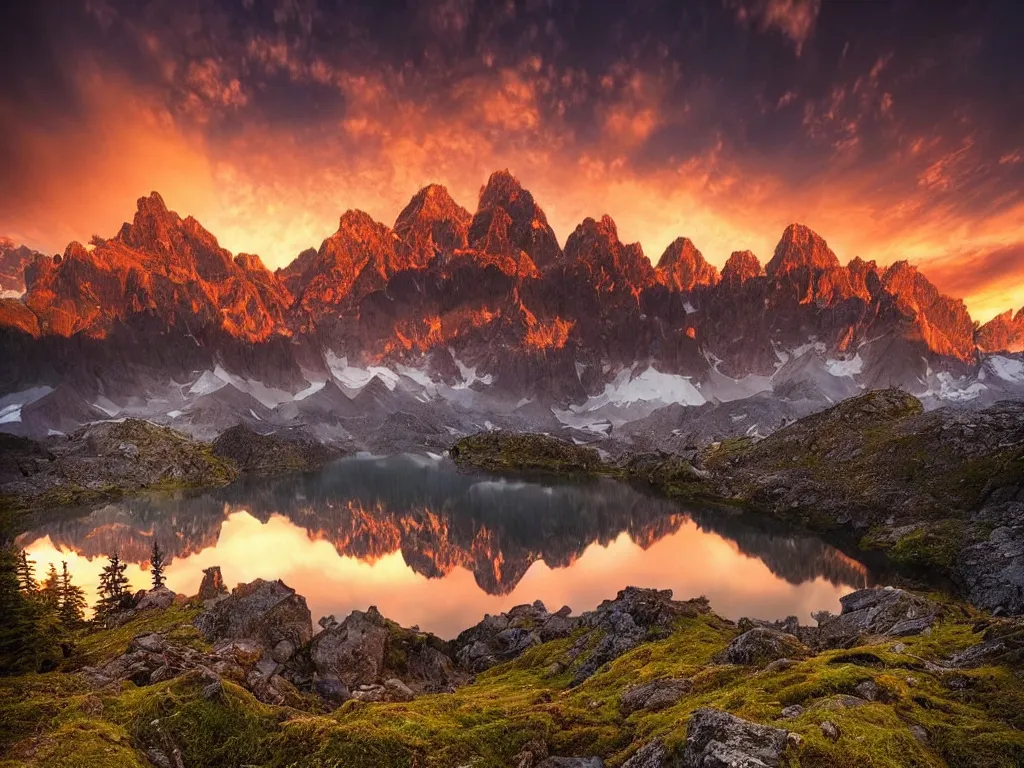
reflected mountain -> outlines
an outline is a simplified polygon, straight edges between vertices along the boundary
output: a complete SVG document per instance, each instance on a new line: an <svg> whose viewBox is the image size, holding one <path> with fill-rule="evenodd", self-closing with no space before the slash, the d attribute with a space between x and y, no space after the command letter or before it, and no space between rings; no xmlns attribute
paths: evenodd
<svg viewBox="0 0 1024 768"><path fill-rule="evenodd" d="M412 570L428 578L443 578L459 566L471 571L480 588L490 595L508 595L535 561L554 569L570 567L593 543L608 546L624 533L644 551L689 521L733 543L741 554L760 559L775 575L794 585L822 577L835 585L865 586L872 580L866 567L816 538L773 527L724 511L684 507L609 479L554 483L551 478L512 479L457 472L449 463L409 455L385 458L348 458L332 464L320 472L273 478L246 478L230 486L212 491L141 497L85 510L77 517L39 515L21 539L22 544L48 536L55 545L93 559L118 551L124 560L146 566L155 539L171 558L185 557L216 546L225 520L233 513L244 511L265 524L274 515L283 516L314 540L330 542L338 554L371 563L397 551Z"/></svg>

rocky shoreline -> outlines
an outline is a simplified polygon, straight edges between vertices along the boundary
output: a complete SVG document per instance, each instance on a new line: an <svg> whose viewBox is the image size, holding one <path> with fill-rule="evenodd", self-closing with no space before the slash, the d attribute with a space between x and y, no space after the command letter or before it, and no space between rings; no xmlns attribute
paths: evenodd
<svg viewBox="0 0 1024 768"><path fill-rule="evenodd" d="M670 591L630 587L583 615L533 602L484 619L449 641L390 621L372 607L339 620L323 617L316 632L305 599L282 582L258 580L227 591L219 568L209 568L196 597L177 596L165 587L137 594L130 609L106 618L106 627L81 630L58 670L0 681L1 747L19 765L56 765L73 751L76 765L283 765L410 766L491 765L524 768L663 768L683 766L1018 765L1024 751L1018 702L1024 702L1024 621L984 616L965 606L892 587L863 589L843 597L841 614L816 613L817 626L802 626L796 617L773 622L747 618L735 623L715 614L705 598L675 601Z"/></svg>
<svg viewBox="0 0 1024 768"><path fill-rule="evenodd" d="M344 453L338 447L322 444L303 430L280 430L272 434L259 434L243 424L226 430L211 443L200 442L172 429L139 419L91 423L66 437L57 437L43 442L0 433L0 518L38 510L100 502L144 492L224 486L243 474L271 474L316 470ZM14 522L8 518L4 527L14 527Z"/></svg>
<svg viewBox="0 0 1024 768"><path fill-rule="evenodd" d="M644 483L673 498L718 502L738 506L814 531L842 548L854 542L859 549L881 551L903 574L935 584L944 580L974 605L997 613L1024 614L1024 403L1006 401L973 413L944 409L925 413L920 401L900 389L870 392L800 420L759 441L746 438L722 441L681 454L658 453L601 457L596 450L540 435L483 434L459 440L450 452L457 465L474 470L601 474Z"/></svg>

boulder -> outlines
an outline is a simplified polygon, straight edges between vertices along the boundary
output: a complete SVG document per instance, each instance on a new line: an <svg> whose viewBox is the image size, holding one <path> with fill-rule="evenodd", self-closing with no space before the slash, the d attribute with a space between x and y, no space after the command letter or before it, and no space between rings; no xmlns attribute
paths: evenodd
<svg viewBox="0 0 1024 768"><path fill-rule="evenodd" d="M763 665L781 659L798 659L807 657L811 652L796 636L772 628L759 626L745 632L732 640L722 654L722 660L728 663L746 665Z"/></svg>
<svg viewBox="0 0 1024 768"><path fill-rule="evenodd" d="M555 613L549 613L541 600L531 604L516 606L506 613L486 616L481 622L461 633L452 644L458 665L469 671L476 673L517 657L530 648L541 643L567 636L576 628L577 619L570 617L571 609L566 605Z"/></svg>
<svg viewBox="0 0 1024 768"><path fill-rule="evenodd" d="M661 739L656 739L643 746L636 752L623 764L621 768L670 768L670 758L667 749Z"/></svg>
<svg viewBox="0 0 1024 768"><path fill-rule="evenodd" d="M366 611L354 611L342 622L331 621L321 622L324 628L290 665L298 675L304 665L319 677L338 680L358 697L368 701L381 694L374 689L357 696L360 686L373 686L395 680L414 693L450 691L466 677L458 671L447 653L447 645L434 636L414 629L407 629L385 619L374 606ZM400 695L393 690L386 693L387 700L403 700Z"/></svg>
<svg viewBox="0 0 1024 768"><path fill-rule="evenodd" d="M899 637L919 634L933 625L941 607L932 601L898 588L885 587L862 589L840 598L842 610L839 616L823 616L814 635L814 645L820 648L838 648L851 647L866 637L879 636Z"/></svg>
<svg viewBox="0 0 1024 768"><path fill-rule="evenodd" d="M305 645L312 637L312 619L304 598L282 582L258 579L253 582L237 586L229 596L213 604L211 608L196 618L195 625L207 640L236 639L254 640L267 649L273 649L285 640L294 647Z"/></svg>
<svg viewBox="0 0 1024 768"><path fill-rule="evenodd" d="M652 711L663 709L675 703L693 688L692 682L685 678L667 678L653 681L649 683L632 687L622 694L620 701L620 707L625 716L641 709Z"/></svg>
<svg viewBox="0 0 1024 768"><path fill-rule="evenodd" d="M755 724L721 711L710 709L699 709L693 713L688 724L686 746L682 761L682 768L737 768L743 766L751 768L776 768L781 765L782 754L786 746L788 731L772 727Z"/></svg>
<svg viewBox="0 0 1024 768"><path fill-rule="evenodd" d="M645 641L668 635L674 622L680 617L704 615L711 611L704 597L682 602L672 600L672 591L628 587L618 593L614 600L606 600L596 609L581 616L577 625L587 629L569 652L568 663L585 656L572 681L573 686L580 684L604 665ZM594 645L592 632L599 632L600 639Z"/></svg>
<svg viewBox="0 0 1024 768"><path fill-rule="evenodd" d="M603 760L598 757L591 757L587 758L579 757L549 757L538 764L536 768L603 768L604 764Z"/></svg>
<svg viewBox="0 0 1024 768"><path fill-rule="evenodd" d="M389 635L384 619L374 606L367 611L354 611L340 624L325 629L314 638L309 649L310 658L318 675L336 678L351 689L364 685L376 683L381 679Z"/></svg>
<svg viewBox="0 0 1024 768"><path fill-rule="evenodd" d="M140 611L150 609L155 609L164 610L171 606L176 598L176 594L164 585L144 593L136 603L136 610Z"/></svg>

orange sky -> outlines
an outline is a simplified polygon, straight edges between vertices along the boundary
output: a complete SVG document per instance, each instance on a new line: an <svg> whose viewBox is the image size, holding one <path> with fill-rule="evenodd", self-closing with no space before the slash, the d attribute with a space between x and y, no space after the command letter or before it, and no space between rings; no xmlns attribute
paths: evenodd
<svg viewBox="0 0 1024 768"><path fill-rule="evenodd" d="M885 264L903 258L919 264L943 291L965 298L975 320L1024 304L1024 138L1003 128L1021 105L1011 91L1000 105L979 85L993 80L985 53L1003 54L996 21L980 15L936 19L949 33L937 41L872 33L870 18L859 31L838 9L810 1L727 2L662 32L660 18L624 16L615 44L588 48L577 17L529 15L517 6L485 12L474 3L439 0L408 10L407 49L393 50L376 29L391 18L328 18L315 3L279 3L270 17L246 2L240 12L213 4L188 11L156 2L144 14L118 2L86 4L71 43L63 42L56 16L39 21L58 49L0 103L0 131L10 162L0 183L0 232L50 253L71 241L112 235L133 212L135 199L155 189L182 215L193 214L231 251L257 252L273 269L332 233L343 210L358 207L389 224L419 187L439 181L470 211L489 172L508 166L534 194L562 242L584 216L612 215L624 241L639 240L652 260L678 235L689 236L712 262L721 266L731 251L749 248L766 262L785 225L799 220L822 234L844 262L856 255ZM960 74L941 89L944 66ZM656 6L673 21L673 6Z"/></svg>

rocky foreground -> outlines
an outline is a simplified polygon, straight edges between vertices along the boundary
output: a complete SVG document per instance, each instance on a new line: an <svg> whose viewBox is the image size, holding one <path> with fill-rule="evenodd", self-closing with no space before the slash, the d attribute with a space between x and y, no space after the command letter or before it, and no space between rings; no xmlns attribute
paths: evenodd
<svg viewBox="0 0 1024 768"><path fill-rule="evenodd" d="M979 411L936 410L926 413L918 399L896 388L867 393L797 421L760 440L745 438L723 441L677 453L628 454L602 459L596 450L539 435L482 434L460 440L449 452L457 465L476 470L602 474L648 483L668 496L724 502L760 512L818 532L840 544L880 550L908 574L949 581L975 606L1012 615L1024 613L1024 403L1005 401Z"/></svg>
<svg viewBox="0 0 1024 768"><path fill-rule="evenodd" d="M1024 621L984 617L962 606L894 588L864 589L843 598L841 614L816 613L817 626L801 626L795 617L775 623L745 619L736 624L717 616L703 598L676 602L670 592L629 587L591 611L575 617L567 606L552 614L539 602L485 618L450 642L388 620L372 607L339 621L327 616L315 632L306 600L280 581L257 581L226 591L218 568L210 568L197 597L185 598L163 588L135 596L134 607L108 621L108 628L83 631L54 672L0 680L0 765L151 766L299 765L390 766L515 766L519 768L788 766L1014 766L1024 761Z"/></svg>

